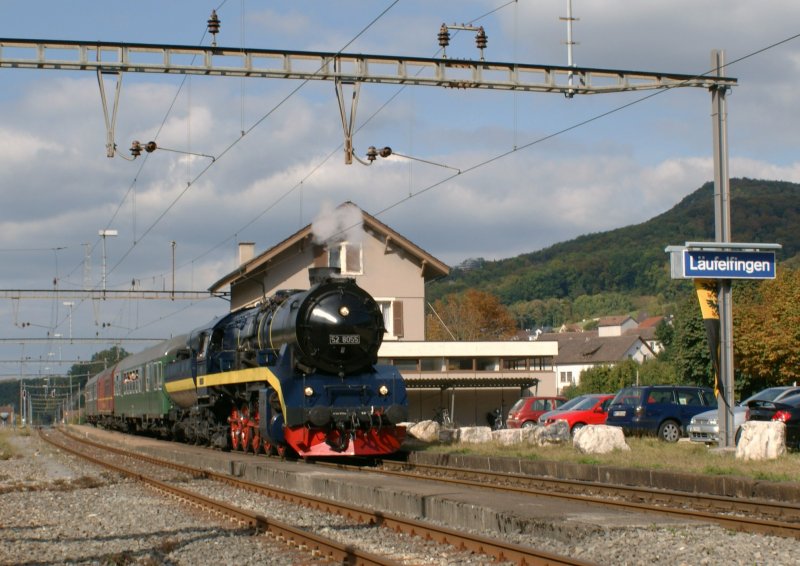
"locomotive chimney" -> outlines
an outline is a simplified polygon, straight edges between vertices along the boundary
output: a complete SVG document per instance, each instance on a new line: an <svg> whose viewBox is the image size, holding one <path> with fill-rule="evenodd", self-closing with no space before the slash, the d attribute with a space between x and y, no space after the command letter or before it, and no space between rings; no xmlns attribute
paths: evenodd
<svg viewBox="0 0 800 566"><path fill-rule="evenodd" d="M328 279L339 276L341 270L337 267L313 267L309 269L309 279L311 287Z"/></svg>
<svg viewBox="0 0 800 566"><path fill-rule="evenodd" d="M238 258L240 266L248 262L253 259L254 255L255 243L253 242L240 242L238 248Z"/></svg>

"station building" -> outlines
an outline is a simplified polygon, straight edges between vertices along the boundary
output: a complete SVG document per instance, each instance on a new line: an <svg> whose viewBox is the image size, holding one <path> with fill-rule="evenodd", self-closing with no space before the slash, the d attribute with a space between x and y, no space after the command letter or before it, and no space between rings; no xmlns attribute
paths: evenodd
<svg viewBox="0 0 800 566"><path fill-rule="evenodd" d="M376 299L383 312L386 331L378 362L396 365L404 377L408 389L411 420L425 420L441 416L445 408L453 422L462 425L487 425L487 414L499 407L504 413L524 394L556 394L557 386L553 363L558 353L558 342L549 340L494 342L425 342L425 284L449 274L448 266L351 202L345 202L326 216L306 226L276 245L257 255L254 242L240 242L238 267L210 286L210 292L220 292L230 286L231 310L254 305L281 289L305 289L309 288L308 269L312 267L338 267L343 275L353 278Z"/></svg>

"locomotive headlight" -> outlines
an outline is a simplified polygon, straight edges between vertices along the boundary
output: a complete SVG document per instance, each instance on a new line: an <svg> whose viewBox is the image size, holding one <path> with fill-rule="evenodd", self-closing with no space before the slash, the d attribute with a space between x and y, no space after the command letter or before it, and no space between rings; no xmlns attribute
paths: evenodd
<svg viewBox="0 0 800 566"><path fill-rule="evenodd" d="M379 394L384 397L388 395L389 394L389 390L387 386L385 385L381 385L378 390Z"/></svg>
<svg viewBox="0 0 800 566"><path fill-rule="evenodd" d="M340 316L345 317L347 317L350 313L349 308L345 305L344 305L340 307L338 313L339 311Z"/></svg>
<svg viewBox="0 0 800 566"><path fill-rule="evenodd" d="M307 397L311 397L314 395L314 391L312 387L308 386L307 385L304 389L304 395Z"/></svg>

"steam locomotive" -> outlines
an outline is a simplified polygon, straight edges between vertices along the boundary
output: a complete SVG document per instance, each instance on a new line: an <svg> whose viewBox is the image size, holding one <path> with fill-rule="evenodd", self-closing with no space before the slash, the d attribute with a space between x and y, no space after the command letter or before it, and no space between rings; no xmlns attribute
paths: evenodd
<svg viewBox="0 0 800 566"><path fill-rule="evenodd" d="M351 455L374 456L396 452L404 439L408 405L404 381L394 367L375 365L385 329L382 314L375 300L352 280L329 270L311 270L310 289L281 291L256 306L232 312L192 331L127 358L89 379L86 388L87 421L97 426L133 433L141 433L224 449L318 457Z"/></svg>

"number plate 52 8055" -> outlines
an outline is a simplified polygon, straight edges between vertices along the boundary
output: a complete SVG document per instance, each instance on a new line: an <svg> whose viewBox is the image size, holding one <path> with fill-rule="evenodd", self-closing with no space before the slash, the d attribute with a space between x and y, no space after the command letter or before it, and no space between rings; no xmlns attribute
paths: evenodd
<svg viewBox="0 0 800 566"><path fill-rule="evenodd" d="M333 345L345 345L360 344L360 335L357 334L353 335L335 334L337 335L329 335L329 343Z"/></svg>

